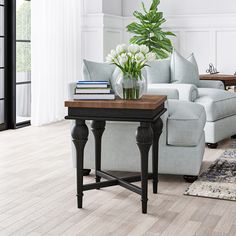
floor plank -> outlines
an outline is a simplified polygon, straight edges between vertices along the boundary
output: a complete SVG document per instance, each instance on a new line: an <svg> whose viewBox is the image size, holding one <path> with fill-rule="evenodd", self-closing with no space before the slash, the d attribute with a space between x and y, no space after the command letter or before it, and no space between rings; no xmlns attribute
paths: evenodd
<svg viewBox="0 0 236 236"><path fill-rule="evenodd" d="M160 176L159 195L153 195L150 181L148 209L148 215L141 215L140 196L117 186L101 190L86 191L84 199L84 209L80 210L76 207L75 171L72 167L70 156L70 137L69 130L71 125L67 122L60 122L51 125L40 127L27 127L22 129L0 132L0 236L12 235L19 236L29 235L34 236L47 235L51 236L66 235L110 235L114 236L137 235L157 236L162 235L195 235L199 236L216 235L235 235L236 229L236 202L186 196L182 195L189 184L183 181L182 177L170 176ZM219 157L224 150L236 145L236 140L226 140L220 144L218 149L214 150L206 149L204 159L203 170L213 161ZM94 173L84 179L86 183L94 181Z"/></svg>

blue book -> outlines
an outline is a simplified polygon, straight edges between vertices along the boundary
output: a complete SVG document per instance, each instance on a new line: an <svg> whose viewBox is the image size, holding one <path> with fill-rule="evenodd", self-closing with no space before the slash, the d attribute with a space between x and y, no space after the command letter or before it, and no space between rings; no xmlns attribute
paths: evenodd
<svg viewBox="0 0 236 236"><path fill-rule="evenodd" d="M108 84L108 81L78 81L77 84Z"/></svg>

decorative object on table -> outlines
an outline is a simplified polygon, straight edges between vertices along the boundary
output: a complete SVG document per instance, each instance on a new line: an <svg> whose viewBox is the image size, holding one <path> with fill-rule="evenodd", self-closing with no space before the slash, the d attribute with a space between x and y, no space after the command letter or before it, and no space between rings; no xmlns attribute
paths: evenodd
<svg viewBox="0 0 236 236"><path fill-rule="evenodd" d="M200 175L197 181L196 181L186 190L185 195L214 198L220 199L231 200L236 201L236 149L232 149L230 150L226 150L221 157L214 162L209 168Z"/></svg>
<svg viewBox="0 0 236 236"><path fill-rule="evenodd" d="M215 66L211 63L210 62L209 67L206 71L206 73L213 74L217 74L220 72L218 72L216 67L213 67Z"/></svg>
<svg viewBox="0 0 236 236"><path fill-rule="evenodd" d="M116 65L120 69L120 73L116 79L115 88L113 88L118 96L123 99L130 100L140 99L146 91L147 83L146 78L142 76L142 69L146 66L148 66L147 62L154 61L156 57L155 53L149 52L148 46L142 45L140 46L136 44L128 45L123 44L117 46L116 50L111 50L110 54L107 57L107 62Z"/></svg>
<svg viewBox="0 0 236 236"><path fill-rule="evenodd" d="M115 98L115 96L110 87L109 82L105 81L78 81L77 84L75 91L74 98L76 100L100 100L98 99L105 100L114 100Z"/></svg>
<svg viewBox="0 0 236 236"><path fill-rule="evenodd" d="M144 45L148 46L149 50L150 51L155 53L158 59L162 59L167 58L173 49L171 40L167 37L171 36L175 36L175 34L169 31L163 31L161 25L167 20L163 17L163 13L158 11L158 5L160 4L160 0L153 0L149 10L146 9L144 3L142 3L143 13L136 11L133 14L135 18L136 18L138 22L133 22L127 26L127 31L135 35L130 39L130 43L135 44Z"/></svg>

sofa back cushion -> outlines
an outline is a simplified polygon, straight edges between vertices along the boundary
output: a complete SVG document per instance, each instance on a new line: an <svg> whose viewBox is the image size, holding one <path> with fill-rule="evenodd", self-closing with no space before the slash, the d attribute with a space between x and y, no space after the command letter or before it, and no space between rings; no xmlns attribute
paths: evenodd
<svg viewBox="0 0 236 236"><path fill-rule="evenodd" d="M174 83L189 84L193 84L197 86L198 88L199 82L199 73L197 63L193 54L191 54L189 58L186 59L182 56L181 56L175 49L172 54L171 61L171 67L170 65L171 71L171 82Z"/></svg>
<svg viewBox="0 0 236 236"><path fill-rule="evenodd" d="M166 83L170 83L170 59L166 59L162 60L157 60L149 63L149 67L146 67L147 76L148 84Z"/></svg>
<svg viewBox="0 0 236 236"><path fill-rule="evenodd" d="M83 80L94 81L108 81L111 79L115 66L107 63L101 63L85 60L83 60Z"/></svg>

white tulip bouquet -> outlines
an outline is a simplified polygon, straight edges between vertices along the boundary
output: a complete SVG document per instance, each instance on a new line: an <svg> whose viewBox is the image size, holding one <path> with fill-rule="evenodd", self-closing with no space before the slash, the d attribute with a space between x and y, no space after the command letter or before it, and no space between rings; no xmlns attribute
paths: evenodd
<svg viewBox="0 0 236 236"><path fill-rule="evenodd" d="M132 44L128 46L124 44L116 46L116 50L111 50L110 54L107 56L106 61L117 66L121 70L120 74L116 80L115 90L116 94L118 94L120 98L125 99L140 99L145 92L146 88L146 83L145 79L142 75L142 69L149 64L147 63L156 59L156 53L149 52L149 48L145 45Z"/></svg>
<svg viewBox="0 0 236 236"><path fill-rule="evenodd" d="M116 50L111 50L110 54L107 56L106 60L107 62L115 65L120 68L124 75L128 75L134 79L138 79L141 75L141 70L146 66L148 66L147 62L154 61L156 58L156 54L151 52L149 52L149 48L145 45L141 45L133 44L129 45L121 44L116 47Z"/></svg>

